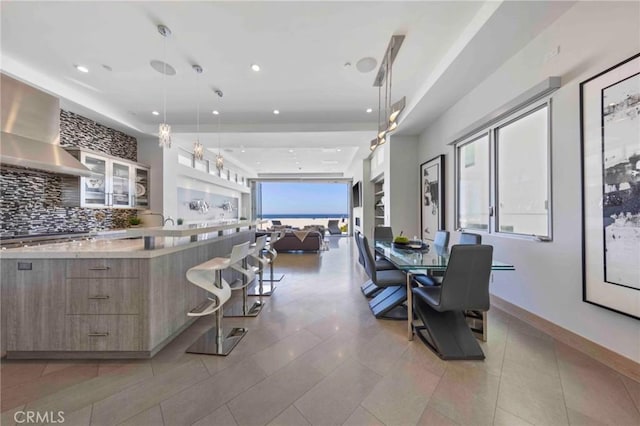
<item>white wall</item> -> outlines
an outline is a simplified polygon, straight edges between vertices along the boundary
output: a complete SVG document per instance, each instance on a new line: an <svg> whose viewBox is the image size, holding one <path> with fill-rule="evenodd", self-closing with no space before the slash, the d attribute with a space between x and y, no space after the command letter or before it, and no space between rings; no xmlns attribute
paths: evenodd
<svg viewBox="0 0 640 426"><path fill-rule="evenodd" d="M156 137L147 137L143 138L138 138L137 143L137 161L151 167L150 175L150 210L157 212L162 212L163 200L163 151L158 145L158 141Z"/></svg>
<svg viewBox="0 0 640 426"><path fill-rule="evenodd" d="M388 218L387 224L392 227L395 236L402 231L407 237L419 236L419 203L420 199L419 188L418 138L414 136L398 136L392 135L387 145L387 157L388 171L384 173L387 177L384 183L387 187L384 192L389 195L386 199L385 214Z"/></svg>
<svg viewBox="0 0 640 426"><path fill-rule="evenodd" d="M579 83L640 51L640 2L579 2L483 82L446 112L420 136L419 157L421 162L440 154L446 154L446 192L447 228L451 231L454 223L453 149L447 145L459 131L504 104L549 76L562 76L562 87L553 95L552 116L553 242L543 243L504 237L485 237L484 242L495 245L495 258L513 263L517 271L494 273L495 281L491 285L491 292L504 299L625 356L640 361L640 321L582 302L581 211L579 92ZM560 45L560 54L544 62L545 55L553 50Z"/></svg>
<svg viewBox="0 0 640 426"><path fill-rule="evenodd" d="M237 199L238 210L230 213L213 209L201 220L209 220L214 213L219 219L222 212L226 218L238 216L238 211L249 208L242 205L241 194L245 192L249 192L249 188L221 178L178 164L179 149L175 145L169 149L159 147L156 137L138 138L138 161L151 167L151 210L175 219L180 216L181 212L179 208L178 187ZM247 173L238 167L232 166L233 173ZM191 217L186 220L195 220Z"/></svg>

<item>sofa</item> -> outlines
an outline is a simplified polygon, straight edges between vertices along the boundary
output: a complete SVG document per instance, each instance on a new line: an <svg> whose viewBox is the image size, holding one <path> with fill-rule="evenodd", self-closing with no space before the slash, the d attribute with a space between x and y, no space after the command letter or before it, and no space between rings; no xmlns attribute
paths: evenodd
<svg viewBox="0 0 640 426"><path fill-rule="evenodd" d="M322 246L323 237L318 231L309 231L302 242L293 232L286 232L284 237L274 244L274 249L279 252L292 251L320 251Z"/></svg>

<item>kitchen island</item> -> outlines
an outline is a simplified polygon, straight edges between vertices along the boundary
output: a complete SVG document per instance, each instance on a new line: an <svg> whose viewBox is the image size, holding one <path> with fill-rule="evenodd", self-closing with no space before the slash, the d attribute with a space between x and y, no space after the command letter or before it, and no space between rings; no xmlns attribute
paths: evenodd
<svg viewBox="0 0 640 426"><path fill-rule="evenodd" d="M256 223L244 221L220 226L139 228L131 231L135 236L155 238L154 249L146 249L143 239L96 239L3 250L1 254L1 290L3 334L3 349L9 358L150 358L195 320L186 313L207 299L206 292L186 281L185 273L191 267L214 257L227 256L234 245L254 240ZM236 278L229 274L228 281Z"/></svg>

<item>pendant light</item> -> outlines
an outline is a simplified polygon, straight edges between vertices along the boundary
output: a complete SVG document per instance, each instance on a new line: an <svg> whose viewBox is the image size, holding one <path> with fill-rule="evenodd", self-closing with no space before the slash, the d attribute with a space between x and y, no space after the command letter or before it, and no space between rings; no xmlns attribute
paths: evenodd
<svg viewBox="0 0 640 426"><path fill-rule="evenodd" d="M375 139L370 142L370 150L373 151L378 146L382 145L387 142L388 135L398 127L397 119L400 113L404 109L405 103L405 96L399 101L391 105L392 88L392 66L405 37L404 35L393 35L388 45L373 85L379 89L378 118L378 132ZM384 109L382 105L382 87L384 83L384 102Z"/></svg>
<svg viewBox="0 0 640 426"><path fill-rule="evenodd" d="M157 27L159 33L164 37L163 48L163 122L159 126L159 146L169 148L171 147L171 126L167 124L166 115L166 94L167 90L166 85L167 65L166 58L166 40L171 34L171 30L167 27L160 24Z"/></svg>
<svg viewBox="0 0 640 426"><path fill-rule="evenodd" d="M199 84L196 84L197 92L196 98L197 100L197 112L196 121L197 125L196 134L196 141L194 142L193 151L194 158L198 160L202 160L204 156L204 148L202 144L199 140L199 118L200 114L199 89ZM196 82L199 83L199 76L203 71L202 67L196 64L192 66L193 69L197 74Z"/></svg>
<svg viewBox="0 0 640 426"><path fill-rule="evenodd" d="M215 159L215 166L219 173L220 174L224 167L224 159L221 153L221 108L219 108L217 116L218 118L218 153ZM221 103L221 101L223 96L223 92L219 89L214 89L214 91L218 96Z"/></svg>

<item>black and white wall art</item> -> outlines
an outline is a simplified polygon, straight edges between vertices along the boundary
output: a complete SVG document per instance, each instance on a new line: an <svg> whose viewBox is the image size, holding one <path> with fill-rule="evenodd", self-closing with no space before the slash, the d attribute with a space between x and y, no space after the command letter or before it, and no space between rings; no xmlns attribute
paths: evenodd
<svg viewBox="0 0 640 426"><path fill-rule="evenodd" d="M582 83L580 87L582 129L583 217L583 300L640 319L640 53Z"/></svg>
<svg viewBox="0 0 640 426"><path fill-rule="evenodd" d="M444 155L440 155L432 159L421 164L420 169L421 225L421 239L434 241L437 230L444 229L444 162Z"/></svg>

